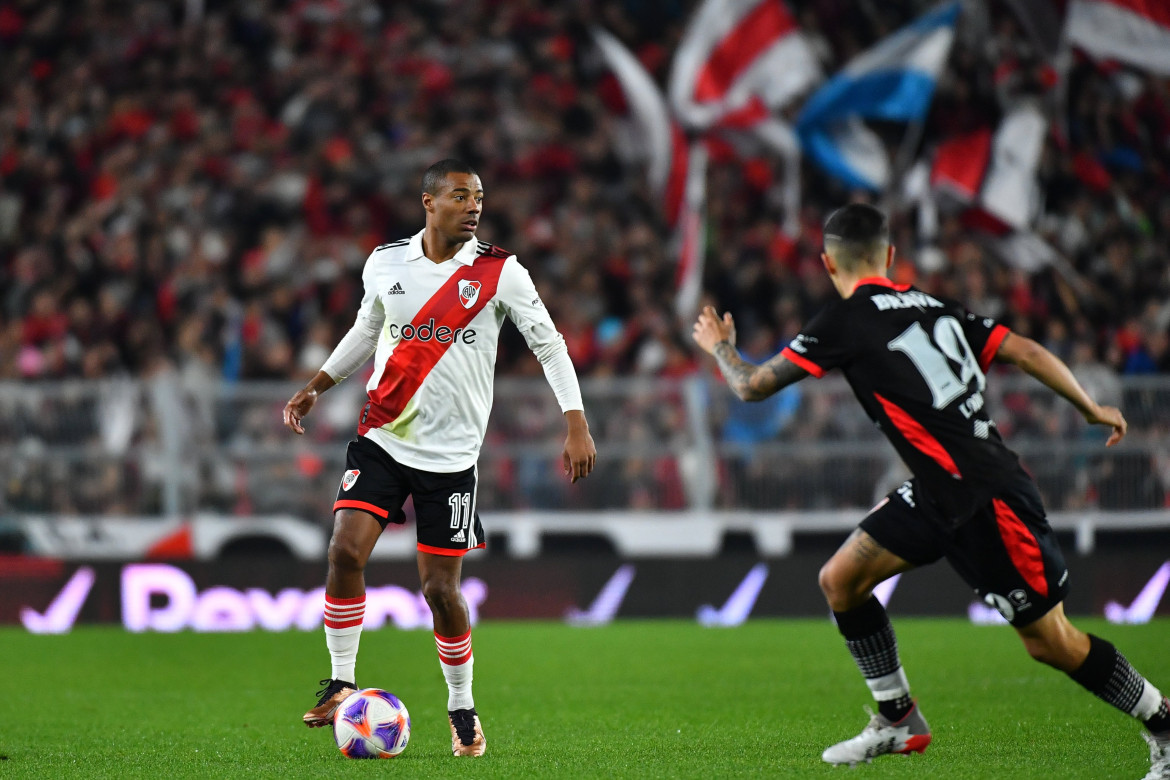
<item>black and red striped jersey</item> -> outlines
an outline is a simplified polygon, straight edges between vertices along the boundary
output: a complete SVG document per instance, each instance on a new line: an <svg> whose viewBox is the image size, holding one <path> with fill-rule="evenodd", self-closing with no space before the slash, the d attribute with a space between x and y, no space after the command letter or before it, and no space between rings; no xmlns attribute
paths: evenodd
<svg viewBox="0 0 1170 780"><path fill-rule="evenodd" d="M782 352L784 357L818 377L835 368L841 370L859 401L920 482L920 489L939 511L957 524L985 502L1020 469L1017 455L1005 445L985 407L986 370L1009 330L991 318L975 315L958 302L933 296L909 285L897 285L882 277L861 279L851 296L827 305Z"/></svg>

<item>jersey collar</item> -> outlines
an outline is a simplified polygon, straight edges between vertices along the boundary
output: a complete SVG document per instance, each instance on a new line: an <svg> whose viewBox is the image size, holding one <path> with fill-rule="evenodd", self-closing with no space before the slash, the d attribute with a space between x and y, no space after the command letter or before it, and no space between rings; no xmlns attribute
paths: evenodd
<svg viewBox="0 0 1170 780"><path fill-rule="evenodd" d="M468 266L472 265L478 255L478 241L474 236L461 247L451 259L456 261L463 265ZM424 229L415 234L410 240L408 247L407 262L426 258L423 249L423 237Z"/></svg>
<svg viewBox="0 0 1170 780"><path fill-rule="evenodd" d="M868 277L858 280L850 294L851 296L855 292L858 287L866 285L875 285L890 288L900 292L906 291L910 289L910 285L906 284L905 285L897 284L884 277Z"/></svg>

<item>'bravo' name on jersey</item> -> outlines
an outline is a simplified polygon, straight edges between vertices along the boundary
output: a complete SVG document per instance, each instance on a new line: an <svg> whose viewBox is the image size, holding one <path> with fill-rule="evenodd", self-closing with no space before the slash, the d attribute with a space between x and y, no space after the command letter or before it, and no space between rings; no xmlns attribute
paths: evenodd
<svg viewBox="0 0 1170 780"><path fill-rule="evenodd" d="M879 310L883 311L893 309L903 309L915 307L922 308L926 307L943 308L944 304L928 294L918 291L908 291L894 294L880 293L871 295L870 299Z"/></svg>

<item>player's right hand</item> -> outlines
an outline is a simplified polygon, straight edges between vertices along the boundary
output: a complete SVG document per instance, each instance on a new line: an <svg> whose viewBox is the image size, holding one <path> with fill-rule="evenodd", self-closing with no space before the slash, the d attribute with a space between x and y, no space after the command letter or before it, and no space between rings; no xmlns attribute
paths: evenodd
<svg viewBox="0 0 1170 780"><path fill-rule="evenodd" d="M301 421L313 407L318 397L318 390L305 388L297 392L287 403L283 411L283 424L299 435L304 435L304 430Z"/></svg>
<svg viewBox="0 0 1170 780"><path fill-rule="evenodd" d="M732 316L729 311L720 318L713 306L708 305L702 309L694 326L692 335L695 342L708 353L712 353L716 344L726 340L734 347L736 335L735 326Z"/></svg>
<svg viewBox="0 0 1170 780"><path fill-rule="evenodd" d="M1099 424L1111 426L1113 430L1106 444L1107 448L1117 444L1127 433L1127 423L1119 409L1111 406L1098 406L1095 411L1085 415L1086 421L1092 424Z"/></svg>

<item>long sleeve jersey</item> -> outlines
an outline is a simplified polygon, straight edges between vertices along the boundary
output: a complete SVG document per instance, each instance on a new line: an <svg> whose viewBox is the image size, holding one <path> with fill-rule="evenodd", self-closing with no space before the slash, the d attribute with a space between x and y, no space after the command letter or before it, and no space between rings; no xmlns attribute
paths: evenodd
<svg viewBox="0 0 1170 780"><path fill-rule="evenodd" d="M433 472L459 472L477 462L493 400L493 383L499 335L505 316L512 320L539 361L563 411L583 409L578 381L565 345L527 272L514 255L485 242L470 240L449 260L436 264L424 256L421 233L376 248L363 269L364 294L355 323L322 367L338 383L375 354L375 369L367 386L368 400L359 417L358 432L384 448L398 463Z"/></svg>

